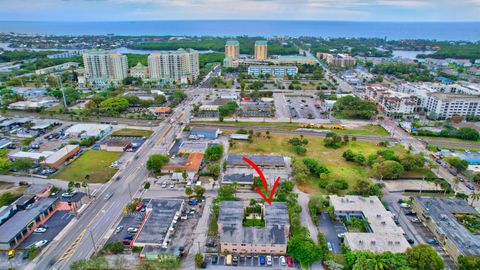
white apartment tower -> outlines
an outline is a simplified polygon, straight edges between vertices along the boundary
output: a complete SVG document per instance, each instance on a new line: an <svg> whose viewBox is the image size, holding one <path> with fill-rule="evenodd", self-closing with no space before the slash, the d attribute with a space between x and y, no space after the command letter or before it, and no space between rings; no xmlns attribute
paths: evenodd
<svg viewBox="0 0 480 270"><path fill-rule="evenodd" d="M119 53L114 53L102 50L91 50L83 54L83 58L85 70L85 75L88 81L97 85L106 85L112 82L118 82L124 79L128 74L128 64L127 57Z"/></svg>
<svg viewBox="0 0 480 270"><path fill-rule="evenodd" d="M161 81L162 80L184 83L191 83L199 77L199 67L198 52L192 49L180 49L175 51L163 51L151 53L148 57L148 70L151 80Z"/></svg>

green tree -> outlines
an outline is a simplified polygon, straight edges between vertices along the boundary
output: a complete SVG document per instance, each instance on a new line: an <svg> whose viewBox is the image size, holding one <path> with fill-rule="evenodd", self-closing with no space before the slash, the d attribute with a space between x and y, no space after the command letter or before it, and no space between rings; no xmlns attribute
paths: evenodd
<svg viewBox="0 0 480 270"><path fill-rule="evenodd" d="M161 167L169 162L169 160L170 160L168 156L159 154L154 154L150 156L146 163L146 168L154 173L160 173L161 171Z"/></svg>
<svg viewBox="0 0 480 270"><path fill-rule="evenodd" d="M207 169L210 175L212 175L215 179L219 177L220 175L220 171L221 169L219 164L217 163L211 163L207 164Z"/></svg>
<svg viewBox="0 0 480 270"><path fill-rule="evenodd" d="M376 177L381 178L397 178L401 176L403 174L404 170L403 166L398 162L396 161L391 160L387 160L382 162L373 164L373 170Z"/></svg>
<svg viewBox="0 0 480 270"><path fill-rule="evenodd" d="M406 154L400 158L400 162L403 167L406 171L411 171L419 168L423 168L424 166L424 158L423 154L418 154L414 155L410 154Z"/></svg>
<svg viewBox="0 0 480 270"><path fill-rule="evenodd" d="M32 168L34 164L34 162L32 159L26 158L21 158L14 160L12 163L12 168L18 171L25 171L25 172Z"/></svg>
<svg viewBox="0 0 480 270"><path fill-rule="evenodd" d="M467 127L463 127L465 128L460 128L456 133L456 137L460 139L467 140L471 140L476 141L480 139L480 135L479 133L476 129Z"/></svg>
<svg viewBox="0 0 480 270"><path fill-rule="evenodd" d="M195 253L194 260L196 267L200 268L202 265L204 261L203 255L201 253L197 253L196 255Z"/></svg>
<svg viewBox="0 0 480 270"><path fill-rule="evenodd" d="M70 267L71 270L105 270L109 268L108 262L106 258L104 257L97 256L89 259L84 259L74 262Z"/></svg>
<svg viewBox="0 0 480 270"><path fill-rule="evenodd" d="M100 103L99 106L100 110L107 113L111 115L117 115L121 112L125 110L129 107L129 103L128 100L122 97L113 97L105 100Z"/></svg>
<svg viewBox="0 0 480 270"><path fill-rule="evenodd" d="M204 187L196 185L194 188L194 191L196 195L202 197L206 190Z"/></svg>
<svg viewBox="0 0 480 270"><path fill-rule="evenodd" d="M459 270L465 270L480 269L480 256L459 256L458 261L459 266Z"/></svg>
<svg viewBox="0 0 480 270"><path fill-rule="evenodd" d="M0 158L0 174L5 174L9 172L11 170L12 166L12 162L7 158Z"/></svg>
<svg viewBox="0 0 480 270"><path fill-rule="evenodd" d="M313 263L320 260L324 256L321 253L321 249L317 246L313 240L307 236L303 235L297 235L299 236L294 236L289 239L288 244L288 254L293 258L299 261L304 267L308 266Z"/></svg>
<svg viewBox="0 0 480 270"><path fill-rule="evenodd" d="M191 187L187 187L185 190L185 194L188 196L192 195L193 193L193 189Z"/></svg>
<svg viewBox="0 0 480 270"><path fill-rule="evenodd" d="M445 268L445 265L442 259L432 247L426 244L421 244L407 249L405 256L408 262L409 266L415 269L422 270L441 270Z"/></svg>
<svg viewBox="0 0 480 270"><path fill-rule="evenodd" d="M455 168L461 172L465 171L468 167L468 162L458 157L454 156L447 156L446 158L445 156L445 161Z"/></svg>
<svg viewBox="0 0 480 270"><path fill-rule="evenodd" d="M218 161L222 156L224 151L223 146L224 145L218 144L210 146L205 150L205 159L208 161Z"/></svg>
<svg viewBox="0 0 480 270"><path fill-rule="evenodd" d="M113 254L118 254L123 252L124 248L124 246L122 242L111 242L104 245L104 250Z"/></svg>

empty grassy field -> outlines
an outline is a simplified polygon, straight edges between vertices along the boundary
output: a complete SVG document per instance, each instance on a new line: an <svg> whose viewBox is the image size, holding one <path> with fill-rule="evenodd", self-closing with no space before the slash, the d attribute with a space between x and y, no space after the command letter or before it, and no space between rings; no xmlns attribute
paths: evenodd
<svg viewBox="0 0 480 270"><path fill-rule="evenodd" d="M368 175L370 169L366 166L361 166L352 162L348 162L342 157L342 153L348 149L350 149L356 153L361 153L367 156L378 151L380 149L386 149L376 145L375 143L359 141L349 143L349 144L338 149L326 148L323 143L323 139L315 137L304 136L310 141L306 147L308 150L305 156L317 159L323 165L329 169L330 173L327 177L328 181L333 181L337 179L343 179L349 183L349 189L344 192L347 192L352 189L355 184L358 180L365 180L369 181ZM276 154L293 157L302 158L293 152L293 147L287 142L294 135L287 135L273 134L270 140L264 136L259 137L253 136L253 143L243 142L236 142L234 146L229 150L229 154L254 154L263 155ZM319 178L313 176L305 183L298 187L307 193L324 193L325 191L318 186ZM407 152L402 146L398 145L389 147L399 154Z"/></svg>
<svg viewBox="0 0 480 270"><path fill-rule="evenodd" d="M123 128L125 129L121 129L112 133L111 136L115 136L132 137L150 137L153 132L154 131L149 130L137 129Z"/></svg>
<svg viewBox="0 0 480 270"><path fill-rule="evenodd" d="M68 181L77 181L82 182L84 181L92 183L103 183L108 181L117 171L116 169L110 167L111 163L119 158L124 153L116 152L112 152L93 150L89 150L83 154L76 160L51 177L61 179ZM86 175L91 176L87 181Z"/></svg>

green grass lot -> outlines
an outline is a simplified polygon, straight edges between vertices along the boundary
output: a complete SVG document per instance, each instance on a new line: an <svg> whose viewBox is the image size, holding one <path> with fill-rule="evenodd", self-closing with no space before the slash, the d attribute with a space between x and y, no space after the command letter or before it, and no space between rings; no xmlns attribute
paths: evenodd
<svg viewBox="0 0 480 270"><path fill-rule="evenodd" d="M117 171L116 169L110 168L111 163L119 158L124 153L118 152L111 152L95 150L89 150L83 154L76 160L51 177L61 179L68 181L86 181L84 176L90 175L89 183L103 183L108 181Z"/></svg>
<svg viewBox="0 0 480 270"><path fill-rule="evenodd" d="M223 80L220 82L218 82L213 85L214 88L232 88L233 84L233 81L231 80Z"/></svg>
<svg viewBox="0 0 480 270"><path fill-rule="evenodd" d="M112 133L111 136L115 136L132 137L150 137L153 132L154 131L149 130L137 129L123 128L125 129L121 129Z"/></svg>
<svg viewBox="0 0 480 270"><path fill-rule="evenodd" d="M343 192L345 193L352 189L355 184L358 180L368 180L369 168L365 166L358 165L352 162L348 162L342 157L342 153L348 149L350 149L356 153L361 153L366 156L376 152L380 149L385 149L373 143L360 141L351 142L347 145L337 149L328 148L324 147L322 138L304 136L310 141L306 147L308 150L305 157L311 157L316 159L330 170L330 174L326 177L329 181L333 181L337 179L345 179L349 184L349 189ZM256 154L261 155L274 154L302 158L296 155L293 151L293 147L288 144L288 140L294 136L290 135L276 134L272 135L271 139L267 139L263 133L262 137L253 136L253 143L243 142L236 142L233 148L230 148L229 153L234 154ZM311 176L306 183L298 187L305 192L315 194L324 194L327 192L318 186L319 177ZM407 151L400 145L391 146L389 147L399 154L403 154Z"/></svg>
<svg viewBox="0 0 480 270"><path fill-rule="evenodd" d="M196 123L203 123L208 124L215 123L213 124L236 125L240 129L248 129L252 126L271 127L275 129L290 130L294 130L298 128L301 128L302 124L298 123L280 122L242 122L228 121L218 122L198 121L193 122ZM389 134L382 126L370 124L371 125L367 125L361 126L356 129L334 130L329 130L338 134L359 135L369 135L384 136L388 136Z"/></svg>

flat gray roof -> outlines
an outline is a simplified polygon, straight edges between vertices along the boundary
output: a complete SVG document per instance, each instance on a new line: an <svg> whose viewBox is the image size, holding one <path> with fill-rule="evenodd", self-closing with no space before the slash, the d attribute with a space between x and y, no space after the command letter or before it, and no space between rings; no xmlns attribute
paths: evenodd
<svg viewBox="0 0 480 270"><path fill-rule="evenodd" d="M253 174L239 174L236 173L232 174L225 174L223 178L223 182L227 182L231 183L236 182L240 184L249 184L253 183Z"/></svg>
<svg viewBox="0 0 480 270"><path fill-rule="evenodd" d="M478 214L478 212L468 204L465 200L458 198L434 197L415 197L415 201L423 208L425 213L437 226L437 232L441 235L445 235L449 240L453 242L459 251L463 254L469 256L475 256L480 255L480 236L472 233L455 218L454 214Z"/></svg>
<svg viewBox="0 0 480 270"><path fill-rule="evenodd" d="M34 203L31 208L25 210L19 211L2 225L0 227L0 243L8 243L27 226L28 223L44 212L58 200L58 198L41 198L38 202Z"/></svg>
<svg viewBox="0 0 480 270"><path fill-rule="evenodd" d="M283 156L269 155L228 155L227 160L227 165L231 165L236 166L234 165L248 166L248 164L241 158L245 157L249 159L259 166L285 166L285 161Z"/></svg>
<svg viewBox="0 0 480 270"><path fill-rule="evenodd" d="M284 226L289 226L289 219L287 205L281 202L274 202L270 205L265 205L265 227L242 227L244 202L240 201L225 201L221 203L218 222L222 227L220 234L220 242L235 243L275 244L287 244L288 240L288 236Z"/></svg>
<svg viewBox="0 0 480 270"><path fill-rule="evenodd" d="M162 199L151 199L147 204L147 209L152 209L148 214L148 216L135 241L137 243L157 244L160 245L162 244L170 226L171 225L176 214L181 211L183 200L179 199L168 199L170 200Z"/></svg>

